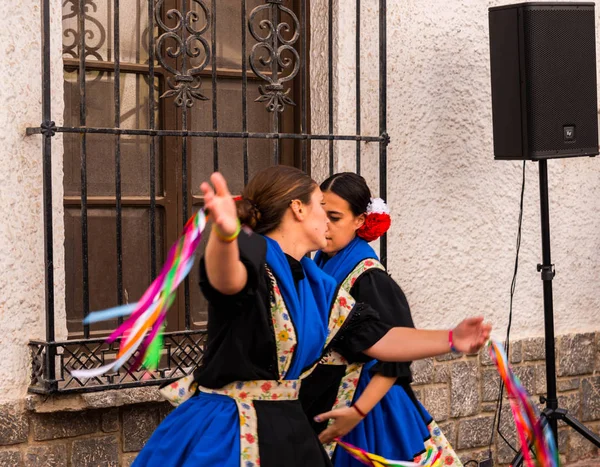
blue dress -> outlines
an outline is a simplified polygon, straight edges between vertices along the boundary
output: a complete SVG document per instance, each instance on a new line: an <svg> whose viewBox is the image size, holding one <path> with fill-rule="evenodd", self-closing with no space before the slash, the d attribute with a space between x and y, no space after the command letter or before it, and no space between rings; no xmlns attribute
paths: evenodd
<svg viewBox="0 0 600 467"><path fill-rule="evenodd" d="M425 451L425 444L431 435L428 427L433 420L431 416L416 398L410 386L411 378L410 363L385 363L374 360L363 366L354 397L354 401L358 400L371 380L372 376L377 373L397 378L397 382L357 426L342 439L371 452L390 459L411 461ZM382 318L397 326L414 327L406 298L400 288L382 269L371 269L362 274L355 282L350 291L355 299L366 302L378 309ZM344 450L337 447L333 464L337 467L360 467L361 463L347 454Z"/></svg>
<svg viewBox="0 0 600 467"><path fill-rule="evenodd" d="M432 417L416 398L410 385L412 381L410 362L398 363L388 363L372 360L361 368L353 367L335 358L328 364L316 369L309 379L313 388L312 397L303 403L308 414L313 416L358 400L375 374L396 378L396 382L381 400L354 429L342 439L369 452L394 460L415 461L430 447L442 451L444 465L461 466L460 461ZM357 237L345 248L330 259L321 254L316 257L317 264L351 294L355 300L369 305L378 312L382 320L393 326L414 327L409 305L402 290L379 263L376 254L365 241ZM343 449L333 444L327 447L333 458L335 467L362 467L362 463L352 457ZM327 422L312 425L317 433L326 428ZM318 397L314 394L327 387L332 388ZM307 393L311 392L306 382L302 389ZM325 402L317 403L318 399Z"/></svg>
<svg viewBox="0 0 600 467"><path fill-rule="evenodd" d="M394 385L382 399L353 430L344 437L344 441L389 459L412 461L417 456L425 452L425 444L430 437L428 425L432 422L432 418L412 393L410 386ZM343 467L347 466L358 467L363 465L342 449L336 448L334 462L335 467ZM354 400L358 399L371 380L372 375L370 370L377 362L373 361L364 367L357 386Z"/></svg>

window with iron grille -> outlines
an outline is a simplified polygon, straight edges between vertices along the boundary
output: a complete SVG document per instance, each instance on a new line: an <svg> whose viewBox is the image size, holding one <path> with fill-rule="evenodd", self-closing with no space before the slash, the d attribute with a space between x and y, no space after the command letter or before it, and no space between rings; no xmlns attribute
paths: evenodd
<svg viewBox="0 0 600 467"><path fill-rule="evenodd" d="M54 125L50 105L50 77L50 8L47 0L43 0L43 103L41 127L28 129L28 134L41 133L44 140L44 211L46 258L46 341L30 342L33 362L30 391L41 393L88 391L155 384L187 374L201 361L206 319L206 303L197 286L197 270L190 274L170 311L163 358L159 370L151 375L123 370L83 382L72 377L69 370L100 366L114 359L120 343L104 344L104 338L119 322L108 322L92 326L82 325L82 319L91 311L137 300L162 266L167 248L177 239L187 218L203 205L198 185L217 169L225 174L233 193L239 193L252 174L271 164L290 164L310 172L311 142L328 142L329 173L334 169L334 141L355 142L357 165L360 169L361 142L379 145L380 193L385 194L386 147L389 141L386 132L385 0L379 0L379 135L361 135L360 102L361 3L356 0L356 133L338 135L334 130L333 47L335 2L328 0L326 24L328 102L320 103L328 112L328 132L314 134L310 129L310 34L311 2L304 0L63 0L64 127ZM52 250L52 213L50 157L63 157L65 252ZM53 255L65 254L67 341L55 342ZM59 131L63 135L64 155L52 154L52 137ZM385 239L380 252L385 259Z"/></svg>

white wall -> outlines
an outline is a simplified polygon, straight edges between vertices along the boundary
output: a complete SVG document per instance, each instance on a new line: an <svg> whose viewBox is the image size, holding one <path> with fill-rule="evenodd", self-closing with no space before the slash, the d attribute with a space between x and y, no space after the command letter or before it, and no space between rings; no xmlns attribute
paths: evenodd
<svg viewBox="0 0 600 467"><path fill-rule="evenodd" d="M392 140L388 150L388 198L394 222L389 237L389 270L408 295L416 324L426 328L450 326L466 315L483 314L494 324L498 338L504 335L508 317L510 287L514 264L522 163L493 161L489 58L488 7L512 2L502 1L460 0L444 1L388 0L388 132ZM600 330L600 303L600 160L584 158L549 161L552 255L558 272L553 284L556 331L562 333ZM528 162L526 169L526 186L520 266L515 298L512 337L543 336L542 283L535 265L541 261L538 166ZM354 2L347 2L337 13L336 56L336 129L353 128L355 123L351 105L354 101ZM362 41L363 127L367 133L377 132L377 65L378 51L376 14L378 1L363 2L363 30L367 37ZM354 169L354 150L336 150L336 170ZM373 154L362 166L374 192L378 189ZM323 176L321 153L313 154L314 177ZM313 12L312 22L318 29L324 15ZM324 55L313 50L313 65ZM313 111L323 110L313 101Z"/></svg>
<svg viewBox="0 0 600 467"><path fill-rule="evenodd" d="M42 136L25 136L25 127L41 125L41 23L40 2L23 2L19 0L4 0L3 10L10 13L0 16L0 43L3 49L3 58L0 62L0 100L2 107L0 114L0 208L0 243L2 250L0 257L1 276L0 289L0 402L23 397L29 384L30 358L27 343L32 338L45 338L44 311L44 260L42 194ZM64 312L64 260L62 252L64 239L62 197L62 138L58 134L53 141L54 153L53 174L54 219L56 227L54 231L57 337L64 337L66 324ZM61 47L61 0L52 0L52 65L57 71L53 77L53 117L58 125L62 123L63 103Z"/></svg>

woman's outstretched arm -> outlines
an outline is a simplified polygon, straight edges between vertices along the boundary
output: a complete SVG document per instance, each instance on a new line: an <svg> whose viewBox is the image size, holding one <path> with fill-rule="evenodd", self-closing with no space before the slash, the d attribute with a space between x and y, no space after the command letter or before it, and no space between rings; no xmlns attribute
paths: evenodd
<svg viewBox="0 0 600 467"><path fill-rule="evenodd" d="M451 344L457 352L470 353L477 352L489 338L492 326L483 322L483 317L466 318L455 328L451 331L424 330L399 327L392 328L374 345L363 352L367 355L382 361L411 361L445 354L451 351Z"/></svg>

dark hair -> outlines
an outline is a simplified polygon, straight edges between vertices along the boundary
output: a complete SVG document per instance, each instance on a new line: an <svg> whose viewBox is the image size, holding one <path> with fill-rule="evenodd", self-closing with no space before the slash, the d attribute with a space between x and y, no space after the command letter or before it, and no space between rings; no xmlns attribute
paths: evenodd
<svg viewBox="0 0 600 467"><path fill-rule="evenodd" d="M349 172L345 172L332 175L319 186L323 192L332 192L348 202L352 213L356 216L360 215L366 212L371 199L371 192L364 178L357 174Z"/></svg>
<svg viewBox="0 0 600 467"><path fill-rule="evenodd" d="M267 168L257 173L250 181L243 191L242 200L238 202L238 214L241 223L246 225L258 233L263 234L269 233L278 227L287 209L293 200L299 200L303 203L308 204L317 184L311 177L300 170L289 166L278 165Z"/></svg>

